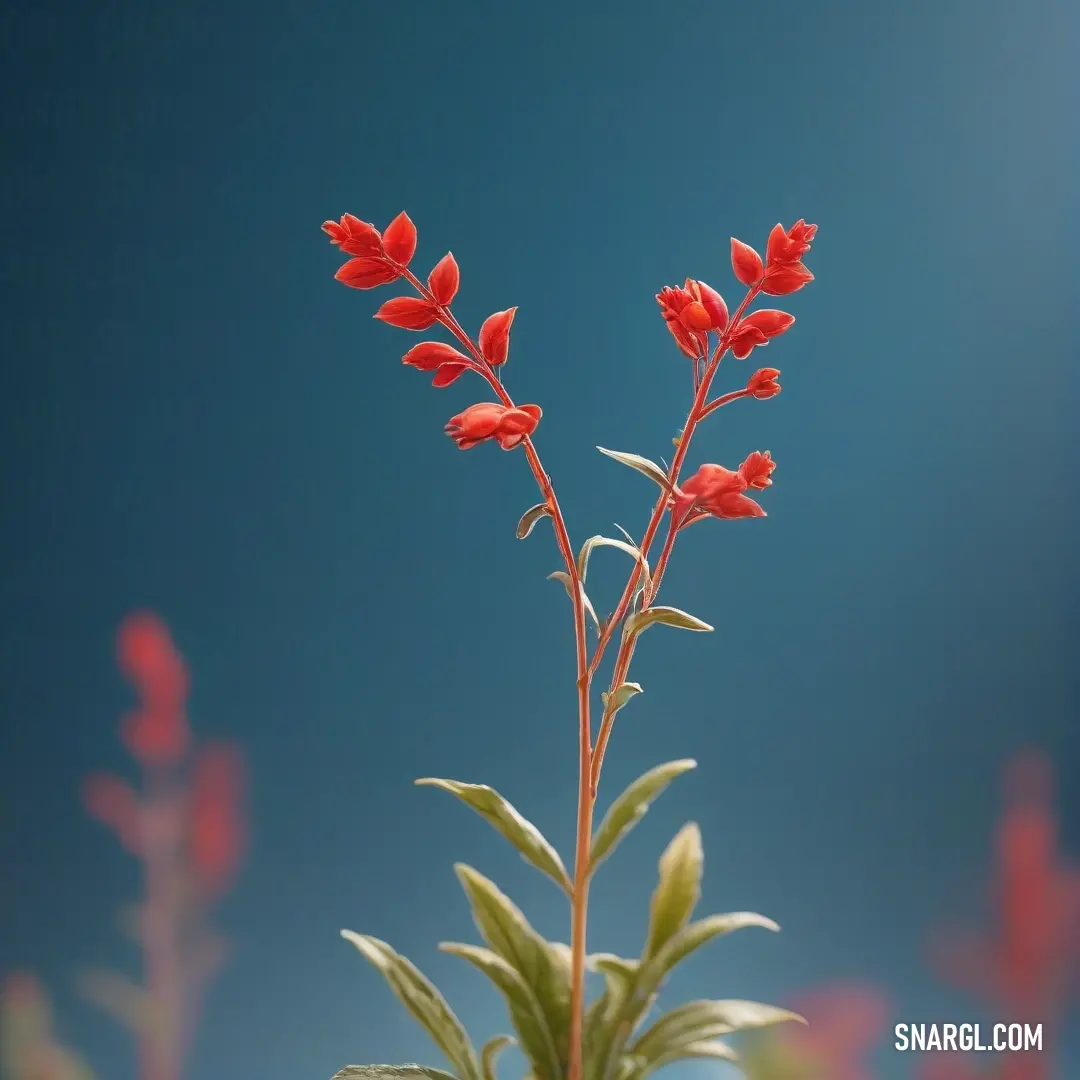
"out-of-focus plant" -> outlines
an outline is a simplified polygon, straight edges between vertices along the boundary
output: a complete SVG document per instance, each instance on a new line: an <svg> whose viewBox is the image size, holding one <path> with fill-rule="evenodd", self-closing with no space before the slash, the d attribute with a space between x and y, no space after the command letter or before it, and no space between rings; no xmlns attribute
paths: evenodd
<svg viewBox="0 0 1080 1080"><path fill-rule="evenodd" d="M120 778L102 773L89 777L83 790L87 811L112 829L123 846L143 863L144 892L140 902L123 913L122 926L143 950L144 979L138 983L115 971L89 970L79 978L82 992L130 1030L137 1044L139 1080L181 1080L203 989L224 958L225 941L210 929L208 912L230 884L242 858L246 830L242 809L245 772L240 750L225 741L194 745L186 713L189 673L163 622L151 613L135 613L122 622L117 639L117 663L136 691L138 706L122 720L121 739L142 770L142 784L138 791ZM78 1080L89 1075L81 1064L53 1043L49 1009L35 981L26 977L11 984L4 998L5 1023L21 1048L7 1064L14 1080Z"/></svg>
<svg viewBox="0 0 1080 1080"><path fill-rule="evenodd" d="M792 1004L807 1020L808 1027L787 1026L754 1041L744 1054L744 1071L749 1080L874 1080L868 1057L877 1047L888 1029L890 1004L880 989L871 983L836 983L814 989L795 999Z"/></svg>
<svg viewBox="0 0 1080 1080"><path fill-rule="evenodd" d="M803 261L817 230L812 224L773 228L764 258L738 239L731 242L731 267L747 292L732 314L718 292L699 280L662 289L656 298L675 343L689 361L691 402L669 467L633 453L601 450L610 458L641 473L661 488L641 539L595 536L575 550L552 482L531 439L543 414L537 405L514 403L502 381L516 307L490 314L473 340L450 310L461 280L453 254L444 255L423 283L409 268L417 246L416 228L403 212L383 232L351 215L323 224L324 231L348 258L336 279L359 290L406 282L417 294L389 299L374 317L404 330L425 331L440 325L455 342L423 341L404 353L403 364L433 374L433 386L448 387L466 373L479 377L497 400L474 403L452 417L444 430L462 450L493 440L505 451L521 446L541 498L519 521L516 535L523 540L543 518L550 520L563 567L551 575L565 586L572 603L576 653L578 780L576 847L572 874L539 830L490 787L437 778L418 781L447 790L480 814L569 897L570 947L543 940L498 886L469 866L456 867L485 947L453 943L441 947L479 968L502 992L533 1080L641 1080L670 1062L693 1057L735 1058L722 1035L799 1018L790 1011L746 1001L694 1001L651 1019L649 1011L668 973L689 953L718 936L748 925L778 929L765 917L742 912L689 921L698 900L703 858L698 826L686 824L663 854L644 949L636 959L585 952L589 879L669 782L695 764L678 760L648 771L617 798L594 830L594 811L602 766L617 713L643 690L628 674L641 635L656 624L699 632L713 629L700 618L655 602L677 538L686 527L708 518L760 518L766 513L750 495L770 487L775 464L768 452L752 452L736 470L704 463L688 478L682 477L696 429L707 416L738 399L768 400L780 392L776 368L759 368L735 390L712 397L714 381L726 354L742 361L793 325L793 315L771 308L748 311L758 297L794 294L813 278ZM512 1039L497 1035L478 1052L440 992L407 960L378 938L345 931L345 935L380 972L451 1063L460 1080L493 1080L495 1055ZM616 549L632 559L632 570L613 612L601 617L584 590L590 558L602 547ZM594 679L609 644L617 653L595 733L592 714ZM585 1002L586 967L602 973L607 987L591 1005ZM401 1075L402 1066L351 1066L338 1076ZM653 566L651 548L666 521L666 536Z"/></svg>
<svg viewBox="0 0 1080 1080"><path fill-rule="evenodd" d="M995 834L996 878L993 888L997 925L985 931L949 930L939 935L932 949L937 969L945 979L981 1000L993 1012L995 1020L1043 1025L1043 1050L1003 1054L995 1076L1001 1080L1045 1080L1053 1074L1054 1047L1068 1008L1080 984L1080 869L1063 859L1058 850L1058 823L1053 801L1053 768L1047 756L1032 752L1017 755L1007 766L1005 778L1005 806Z"/></svg>
<svg viewBox="0 0 1080 1080"><path fill-rule="evenodd" d="M27 973L14 973L6 978L0 990L0 1075L7 1080L93 1080L93 1074L78 1056L59 1042L55 1034L51 1006L36 977Z"/></svg>
<svg viewBox="0 0 1080 1080"><path fill-rule="evenodd" d="M151 613L129 615L120 628L116 645L119 665L137 693L138 706L122 720L121 739L142 769L142 788L138 792L118 777L100 773L89 778L83 791L88 810L112 829L123 846L142 861L145 891L141 902L126 914L125 927L143 949L145 978L140 985L113 971L87 971L81 981L84 990L98 1005L131 1030L137 1042L140 1080L180 1080L203 988L223 960L225 943L208 925L207 912L231 882L241 858L244 837L240 803L245 778L241 754L232 744L213 741L194 747L186 714L188 672L163 623Z"/></svg>

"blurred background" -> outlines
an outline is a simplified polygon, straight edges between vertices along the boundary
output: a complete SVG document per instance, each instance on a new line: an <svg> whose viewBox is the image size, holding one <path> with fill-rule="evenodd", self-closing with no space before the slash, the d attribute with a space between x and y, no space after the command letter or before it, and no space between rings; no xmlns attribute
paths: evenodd
<svg viewBox="0 0 1080 1080"><path fill-rule="evenodd" d="M943 927L1000 927L1006 763L1033 749L1055 775L1055 867L1080 854L1080 729L1077 724L1076 175L1077 12L1066 0L857 2L517 3L11 3L1 13L3 293L0 717L0 971L33 971L54 1001L57 1034L108 1080L140 1075L131 1039L80 994L86 968L139 975L140 955L116 924L143 887L142 866L87 811L87 777L107 772L134 784L147 749L124 716L141 700L169 754L165 716L186 716L198 738L240 745L227 788L247 839L216 855L232 877L192 911L225 942L203 994L185 1079L319 1080L349 1061L441 1061L377 976L337 934L342 926L384 937L431 975L479 1039L507 1028L500 1000L470 967L434 949L439 939L474 939L450 863L460 859L493 876L549 938L568 938L564 899L479 820L413 779L427 774L493 784L571 858L576 744L569 610L549 529L517 544L513 525L535 496L523 459L485 447L461 455L440 428L480 392L468 379L439 392L398 360L415 338L370 320L382 298L342 288L320 222L347 211L383 226L404 207L419 226L418 273L452 249L463 271L457 315L473 332L489 312L519 304L506 380L513 395L545 409L537 440L578 542L617 523L640 535L655 493L646 480L595 453L595 444L665 457L688 409L690 378L652 299L661 286L699 276L737 302L727 254L731 234L763 250L770 226L804 217L821 228L809 264L818 280L783 303L799 323L756 360L782 369L783 395L723 410L694 441L691 466L769 448L778 463L764 521L705 522L680 542L663 597L716 625L715 635L650 634L633 669L647 692L619 716L600 802L654 763L693 755L701 764L662 798L597 879L590 948L633 955L640 951L657 856L684 820L701 823L707 856L703 911L759 910L782 923L782 935L736 935L689 961L669 996L791 1001L821 985L856 983L888 998L888 1022L987 1019L988 1008L937 963ZM163 711L138 692L176 649L191 677ZM612 607L627 565L618 552L599 553L589 580L596 606ZM881 1040L868 1051L870 1076L906 1080L926 1064ZM1065 1020L1053 1077L1080 1075L1080 1022ZM117 667L117 627L143 610L152 629ZM88 807L122 833L125 794L100 801ZM22 976L10 993L25 1005L38 991ZM717 385L741 386L745 364Z"/></svg>

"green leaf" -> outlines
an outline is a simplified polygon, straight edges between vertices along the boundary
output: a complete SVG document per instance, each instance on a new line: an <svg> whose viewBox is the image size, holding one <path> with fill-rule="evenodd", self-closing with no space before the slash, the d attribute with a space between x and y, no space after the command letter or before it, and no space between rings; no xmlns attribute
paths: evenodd
<svg viewBox="0 0 1080 1080"><path fill-rule="evenodd" d="M618 686L613 693L602 692L601 697L606 714L615 715L634 696L643 692L642 686L635 682L624 682Z"/></svg>
<svg viewBox="0 0 1080 1080"><path fill-rule="evenodd" d="M657 623L691 631L704 632L711 632L714 628L710 625L685 612L675 608L663 606L656 606L647 608L630 616L624 624L624 632L628 637L639 634L649 627Z"/></svg>
<svg viewBox="0 0 1080 1080"><path fill-rule="evenodd" d="M450 1073L437 1069L414 1064L394 1065L373 1064L373 1065L348 1065L333 1076L330 1080L457 1080Z"/></svg>
<svg viewBox="0 0 1080 1080"><path fill-rule="evenodd" d="M606 813L592 840L590 864L590 874L610 854L622 839L643 817L652 803L676 777L696 767L696 762L691 759L682 759L657 766L639 777L622 792ZM623 684L630 687L637 684Z"/></svg>
<svg viewBox="0 0 1080 1080"><path fill-rule="evenodd" d="M649 459L632 453L613 451L598 446L597 449L603 454L643 474L658 484L661 488L670 493L672 489L671 484L665 472L657 465Z"/></svg>
<svg viewBox="0 0 1080 1080"><path fill-rule="evenodd" d="M586 1011L583 1028L584 1064L587 1080L602 1080L606 1072L605 1063L609 1060L611 1047L618 1032L622 1029L624 1040L630 1034L631 1024L628 1020L620 1025L621 1014L633 992L640 962L610 954L594 954L587 958L588 969L604 974L605 989Z"/></svg>
<svg viewBox="0 0 1080 1080"><path fill-rule="evenodd" d="M569 574L564 571L557 571L548 575L548 580L558 580L563 583L566 590L573 602L574 596L574 586ZM582 587L582 597L584 608L596 627L598 634L601 630L601 623L586 593Z"/></svg>
<svg viewBox="0 0 1080 1080"><path fill-rule="evenodd" d="M414 1064L392 1065L373 1064L373 1065L348 1065L333 1076L330 1080L457 1080L452 1074L438 1069Z"/></svg>
<svg viewBox="0 0 1080 1080"><path fill-rule="evenodd" d="M645 556L635 544L602 536L597 534L585 541L579 553L577 563L578 569L582 582L585 581L590 557L594 548L603 546L614 547L626 553L636 560L642 569L646 587L651 579L649 564Z"/></svg>
<svg viewBox="0 0 1080 1080"><path fill-rule="evenodd" d="M343 929L342 934L385 978L395 994L423 1027L457 1070L463 1080L481 1080L479 1063L474 1049L464 1028L444 998L434 986L414 965L385 942L373 937Z"/></svg>
<svg viewBox="0 0 1080 1080"><path fill-rule="evenodd" d="M455 864L455 870L468 898L476 925L487 945L516 970L535 995L546 1020L556 1048L561 1070L566 1067L570 1018L570 981L563 957L533 929L519 909L488 879L466 864Z"/></svg>
<svg viewBox="0 0 1080 1080"><path fill-rule="evenodd" d="M521 541L530 535L538 521L545 517L551 517L551 512L546 503L540 503L529 508L521 518L516 528L516 537Z"/></svg>
<svg viewBox="0 0 1080 1080"><path fill-rule="evenodd" d="M689 1045L738 1031L768 1026L791 1021L806 1022L797 1014L771 1005L739 1000L701 1000L687 1003L664 1014L639 1037L629 1049L630 1054L651 1061L680 1050Z"/></svg>
<svg viewBox="0 0 1080 1080"><path fill-rule="evenodd" d="M437 787L452 794L473 809L516 847L524 859L552 878L569 895L572 891L572 884L558 853L533 824L527 820L499 793L486 785L470 784L447 779L423 778L415 781L416 785Z"/></svg>
<svg viewBox="0 0 1080 1080"><path fill-rule="evenodd" d="M690 1043L647 1062L635 1057L630 1059L639 1063L633 1074L633 1080L643 1080L654 1072L678 1061L690 1059L717 1059L735 1063L741 1059L733 1048L717 1040L703 1040Z"/></svg>
<svg viewBox="0 0 1080 1080"><path fill-rule="evenodd" d="M510 1035L499 1035L491 1038L484 1044L481 1050L481 1063L484 1080L497 1080L497 1074L495 1066L496 1060L503 1050L512 1045L516 1045L516 1040Z"/></svg>
<svg viewBox="0 0 1080 1080"><path fill-rule="evenodd" d="M699 899L704 858L700 831L696 823L687 823L671 842L659 860L659 883L653 895L651 906L648 939L643 958L647 960L655 956L664 945L686 925Z"/></svg>
<svg viewBox="0 0 1080 1080"><path fill-rule="evenodd" d="M691 923L670 938L657 955L654 962L662 973L656 978L656 984L689 954L713 939L744 928L756 927L778 932L780 928L778 924L766 917L752 912L736 912L713 915Z"/></svg>
<svg viewBox="0 0 1080 1080"><path fill-rule="evenodd" d="M440 944L439 949L469 961L492 981L506 999L513 1025L518 1034L521 1047L531 1063L534 1075L541 1080L556 1080L560 1073L560 1064L554 1041L545 1015L533 991L516 969L494 951L478 946L449 942Z"/></svg>

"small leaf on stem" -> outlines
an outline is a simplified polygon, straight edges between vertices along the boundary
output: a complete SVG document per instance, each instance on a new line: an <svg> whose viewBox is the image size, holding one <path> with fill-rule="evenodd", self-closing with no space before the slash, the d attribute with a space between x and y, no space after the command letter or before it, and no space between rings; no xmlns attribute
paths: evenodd
<svg viewBox="0 0 1080 1080"><path fill-rule="evenodd" d="M415 781L415 785L437 787L452 794L473 809L516 847L524 859L549 876L568 894L572 891L572 885L563 863L557 852L536 827L526 819L498 792L486 785L471 784L447 779L422 778Z"/></svg>
<svg viewBox="0 0 1080 1080"><path fill-rule="evenodd" d="M593 548L600 546L606 546L613 547L625 552L637 561L643 570L646 587L651 580L649 564L647 560L636 544L596 535L586 540L579 553L577 562L578 570L583 583L586 578L588 564Z"/></svg>
<svg viewBox="0 0 1080 1080"><path fill-rule="evenodd" d="M574 600L574 589L573 582L569 574L564 571L556 571L547 576L549 580L558 580L562 582L570 598ZM587 595L582 589L582 596L584 607L596 627L598 633L602 632L602 625Z"/></svg>
<svg viewBox="0 0 1080 1080"><path fill-rule="evenodd" d="M700 831L695 822L685 825L673 839L659 860L659 882L652 899L647 943L642 957L646 960L654 957L667 942L686 925L700 896L700 887L704 860Z"/></svg>
<svg viewBox="0 0 1080 1080"><path fill-rule="evenodd" d="M667 476L661 468L649 459L633 453L613 451L597 446L598 450L605 455L641 473L651 479L666 491L671 492L672 486Z"/></svg>
<svg viewBox="0 0 1080 1080"><path fill-rule="evenodd" d="M550 507L545 503L539 503L529 508L522 516L517 526L516 535L519 540L523 540L530 535L538 521L545 517L551 517Z"/></svg>
<svg viewBox="0 0 1080 1080"><path fill-rule="evenodd" d="M503 1050L517 1043L513 1036L505 1035L499 1035L491 1038L484 1044L481 1050L481 1063L484 1080L497 1080L497 1074L495 1066L496 1060Z"/></svg>
<svg viewBox="0 0 1080 1080"><path fill-rule="evenodd" d="M712 626L693 616L676 608L661 606L655 606L636 613L628 618L625 624L625 634L635 636L656 623L697 632L708 632L714 630Z"/></svg>
<svg viewBox="0 0 1080 1080"><path fill-rule="evenodd" d="M333 1076L330 1080L458 1080L452 1074L439 1069L413 1064L393 1065L373 1064L371 1065L348 1065Z"/></svg>

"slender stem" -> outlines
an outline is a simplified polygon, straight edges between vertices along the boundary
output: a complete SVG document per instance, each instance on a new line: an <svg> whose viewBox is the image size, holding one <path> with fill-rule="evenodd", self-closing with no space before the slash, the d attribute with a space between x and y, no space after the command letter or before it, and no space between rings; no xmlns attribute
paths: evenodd
<svg viewBox="0 0 1080 1080"><path fill-rule="evenodd" d="M563 514L552 485L531 439L527 437L523 443L528 463L551 515L556 540L570 579L575 636L579 732L579 776L574 879L571 900L571 993L567 1080L581 1080L589 868L594 796L590 779L592 772L592 736L590 712L590 691L592 672L589 665L583 583L578 572L576 559ZM485 379L505 406L513 407L514 403L502 384L498 371L489 364L478 347L460 325L448 307L438 304L431 292L408 269L401 267L402 276L427 300L439 308L440 320L472 357L474 370Z"/></svg>
<svg viewBox="0 0 1080 1080"><path fill-rule="evenodd" d="M706 404L712 381L742 315L760 291L760 284L751 287L720 336L701 381L667 476L671 488L676 487L694 433L701 419L721 403L726 403L722 397L710 405ZM619 604L595 648L590 666L590 674L594 674L616 627L624 617L632 600L642 569L636 562ZM597 789L604 759L616 713L604 713L593 753L590 786L593 791ZM616 658L610 686L611 693L626 680L635 647L635 637L623 634ZM657 500L639 548L646 557L670 501L670 494L665 490ZM644 597L644 606L651 604L659 589L678 529L673 527L669 533L664 551L654 573L648 596Z"/></svg>

